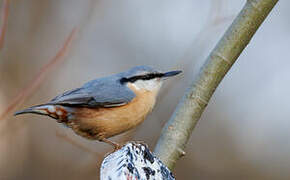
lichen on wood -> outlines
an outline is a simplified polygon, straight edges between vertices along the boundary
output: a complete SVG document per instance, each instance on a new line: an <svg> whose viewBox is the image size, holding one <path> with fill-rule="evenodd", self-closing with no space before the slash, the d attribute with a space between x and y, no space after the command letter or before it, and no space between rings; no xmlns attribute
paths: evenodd
<svg viewBox="0 0 290 180"><path fill-rule="evenodd" d="M108 155L103 161L101 167L101 180L126 180L130 179L143 180L175 180L172 174L168 168L155 156L151 153L146 144L142 143L134 142L129 142L120 149Z"/></svg>

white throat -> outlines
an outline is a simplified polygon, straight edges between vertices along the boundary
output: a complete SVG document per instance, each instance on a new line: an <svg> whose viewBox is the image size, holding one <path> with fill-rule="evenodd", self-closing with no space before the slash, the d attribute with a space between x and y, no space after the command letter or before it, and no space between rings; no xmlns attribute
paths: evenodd
<svg viewBox="0 0 290 180"><path fill-rule="evenodd" d="M149 80L138 80L131 84L138 90L143 90L141 89L151 91L157 91L155 90L159 91L162 85L162 81L158 79L153 79Z"/></svg>

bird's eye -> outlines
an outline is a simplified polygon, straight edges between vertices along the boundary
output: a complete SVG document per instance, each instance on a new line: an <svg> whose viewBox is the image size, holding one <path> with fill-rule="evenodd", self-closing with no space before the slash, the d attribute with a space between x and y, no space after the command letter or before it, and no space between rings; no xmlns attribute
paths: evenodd
<svg viewBox="0 0 290 180"><path fill-rule="evenodd" d="M120 79L120 83L123 84L129 81L128 78L123 77L123 78Z"/></svg>
<svg viewBox="0 0 290 180"><path fill-rule="evenodd" d="M138 80L149 80L162 77L163 75L163 73L148 73L150 74L139 75L133 76L128 78L124 77L120 79L120 82L123 84L127 82L129 82L133 83Z"/></svg>

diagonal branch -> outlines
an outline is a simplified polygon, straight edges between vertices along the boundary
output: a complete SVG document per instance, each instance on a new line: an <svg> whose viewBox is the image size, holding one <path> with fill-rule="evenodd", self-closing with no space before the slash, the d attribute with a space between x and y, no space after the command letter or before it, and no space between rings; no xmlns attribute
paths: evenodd
<svg viewBox="0 0 290 180"><path fill-rule="evenodd" d="M14 98L5 110L1 113L0 114L0 120L3 120L17 105L21 103L36 90L43 81L44 79L51 71L54 68L65 59L63 58L65 54L68 50L69 46L71 43L73 39L76 32L76 28L74 28L67 38L63 46L58 52L53 59L50 60L47 64L43 66L35 76L25 88L21 90L19 94Z"/></svg>
<svg viewBox="0 0 290 180"><path fill-rule="evenodd" d="M9 10L9 0L3 0L2 7L1 17L0 34L0 51L3 48L5 35L7 27L8 18Z"/></svg>
<svg viewBox="0 0 290 180"><path fill-rule="evenodd" d="M238 16L237 16L232 24L211 53L200 71L198 76L195 80L182 99L176 109L171 118L164 127L155 149L155 152L166 165L171 169L173 169L176 162L181 156L185 154L184 150L187 142L193 130L201 116L216 88L239 56L240 54L247 45L259 27L278 1L279 0L248 0Z"/></svg>

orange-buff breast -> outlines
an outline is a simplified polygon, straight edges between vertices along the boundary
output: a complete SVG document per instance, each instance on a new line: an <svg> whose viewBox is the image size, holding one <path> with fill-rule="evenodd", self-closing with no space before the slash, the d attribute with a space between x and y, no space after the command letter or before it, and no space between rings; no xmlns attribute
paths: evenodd
<svg viewBox="0 0 290 180"><path fill-rule="evenodd" d="M130 89L131 89L135 92L136 96L131 102L125 105L116 107L104 108L77 108L74 114L74 118L68 124L76 133L87 138L91 139L95 139L108 138L126 131L135 127L144 121L147 115L151 111L154 106L157 93L156 91L137 90L131 85L129 85Z"/></svg>

